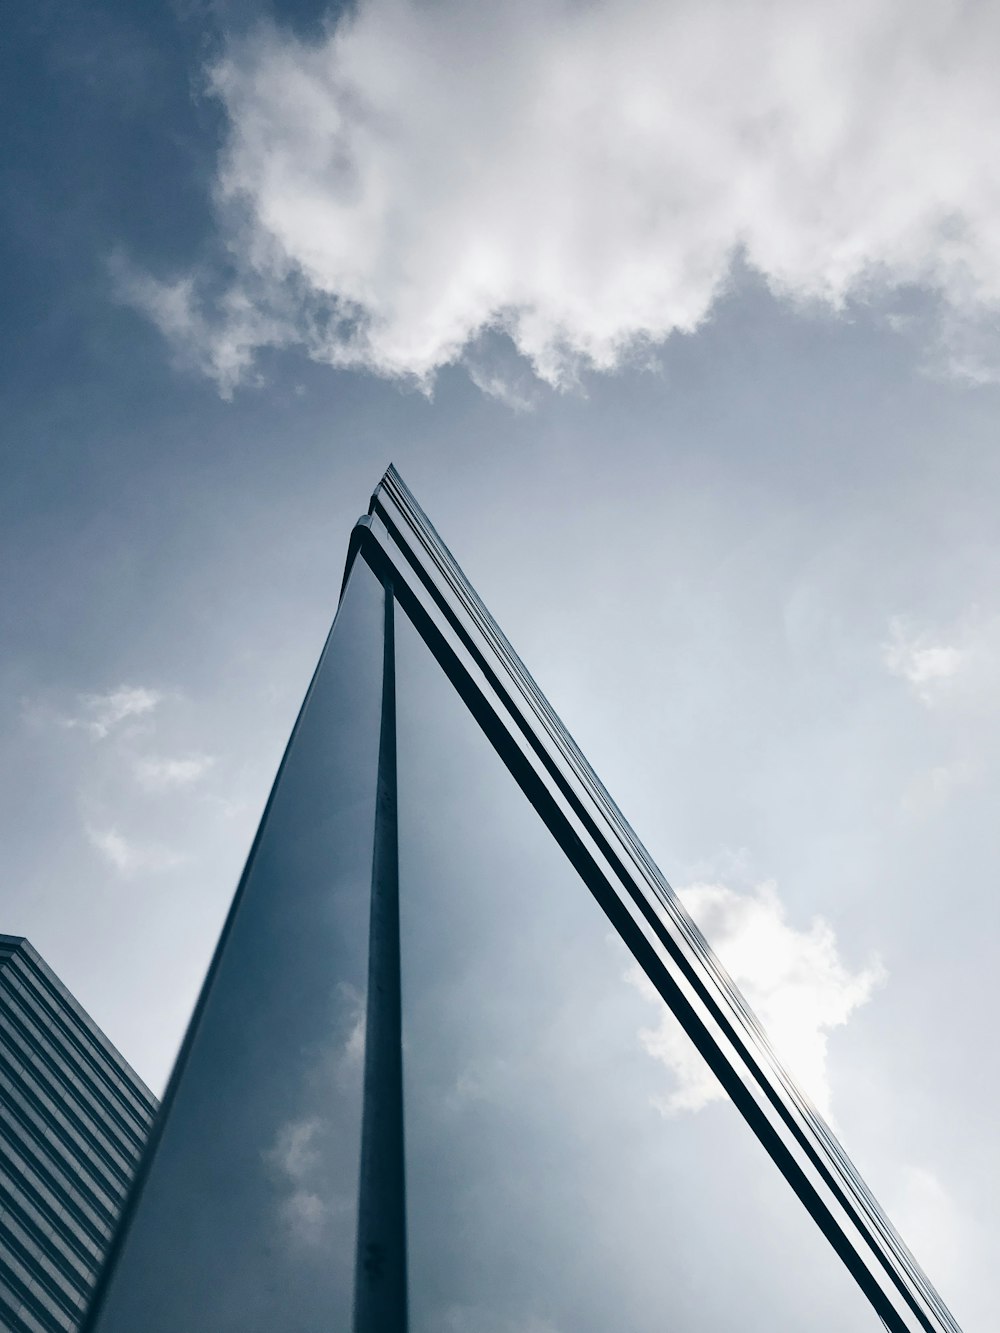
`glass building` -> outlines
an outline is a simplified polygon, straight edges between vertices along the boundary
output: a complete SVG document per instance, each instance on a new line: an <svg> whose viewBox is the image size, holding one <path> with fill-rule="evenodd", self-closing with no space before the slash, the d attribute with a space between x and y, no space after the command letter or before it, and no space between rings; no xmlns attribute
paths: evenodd
<svg viewBox="0 0 1000 1333"><path fill-rule="evenodd" d="M157 1106L152 1094L25 939L0 934L0 1326L15 1333L77 1330Z"/></svg>
<svg viewBox="0 0 1000 1333"><path fill-rule="evenodd" d="M85 1326L89 1333L405 1333L657 1333L674 1326L695 1333L738 1325L743 1333L786 1328L842 1333L886 1327L897 1333L957 1333L957 1326L825 1123L785 1070L733 983L393 468L351 536L340 605L281 766ZM661 1073L642 1034L663 1020L729 1094L710 1114L666 1120L656 1107Z"/></svg>

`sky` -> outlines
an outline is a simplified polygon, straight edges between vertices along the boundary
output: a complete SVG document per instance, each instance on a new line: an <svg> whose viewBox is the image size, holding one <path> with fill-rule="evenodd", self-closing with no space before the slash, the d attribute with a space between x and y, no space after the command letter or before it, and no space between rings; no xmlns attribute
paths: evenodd
<svg viewBox="0 0 1000 1333"><path fill-rule="evenodd" d="M996 42L1000 11L986 3L555 3L368 0L344 11L317 4L40 4L13 16L4 55L2 382L2 930L27 935L155 1091L164 1084L338 596L349 531L387 463L395 462L577 740L760 1014L966 1329L994 1328L987 1257L1000 1239L993 1108L1000 1086L991 1019L997 932L1000 635L997 429L1000 388ZM619 980L637 1006L628 1038L657 1078L644 1104L660 1134L699 1134L728 1108L623 961Z"/></svg>

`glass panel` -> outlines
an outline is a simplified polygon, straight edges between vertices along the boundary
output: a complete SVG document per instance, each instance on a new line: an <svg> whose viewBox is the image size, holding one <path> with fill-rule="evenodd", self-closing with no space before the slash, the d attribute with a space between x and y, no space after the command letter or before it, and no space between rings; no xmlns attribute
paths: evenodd
<svg viewBox="0 0 1000 1333"><path fill-rule="evenodd" d="M397 615L400 883L411 1333L661 1333L666 1327L708 1333L809 1329L811 1333L872 1333L881 1323L810 1218L729 1102L666 1118L659 1108L670 1091L668 1072L648 1052L640 1034L657 1026L661 1009L632 978L633 963L604 916L465 709L402 613Z"/></svg>
<svg viewBox="0 0 1000 1333"><path fill-rule="evenodd" d="M155 1156L111 1274L105 1301L89 1328L101 1333L277 1333L349 1329L351 1318L359 1145L364 1002L375 788L380 719L384 601L381 586L358 560L300 725L293 739L245 875L240 905L225 943Z"/></svg>

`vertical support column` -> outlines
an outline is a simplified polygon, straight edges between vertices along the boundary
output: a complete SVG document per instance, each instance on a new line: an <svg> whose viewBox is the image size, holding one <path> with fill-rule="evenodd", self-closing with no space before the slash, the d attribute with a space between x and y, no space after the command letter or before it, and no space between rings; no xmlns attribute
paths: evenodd
<svg viewBox="0 0 1000 1333"><path fill-rule="evenodd" d="M407 1307L405 1184L401 1027L400 931L399 918L394 625L394 598L391 582L384 584L385 619L381 722L372 872L362 1132L354 1302L354 1333L407 1333Z"/></svg>

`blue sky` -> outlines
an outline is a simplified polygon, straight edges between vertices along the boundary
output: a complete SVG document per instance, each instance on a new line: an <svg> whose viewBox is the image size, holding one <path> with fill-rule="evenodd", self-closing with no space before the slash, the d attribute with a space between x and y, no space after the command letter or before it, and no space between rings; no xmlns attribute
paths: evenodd
<svg viewBox="0 0 1000 1333"><path fill-rule="evenodd" d="M394 460L675 886L689 888L739 962L751 917L776 947L818 967L816 1023L802 1039L845 1141L967 1327L989 1327L981 1259L998 1240L992 1107L1000 1084L990 1022L996 936L1000 538L997 531L1000 270L991 128L1000 112L988 62L997 14L977 4L751 6L735 28L718 5L477 6L370 0L345 19L320 7L177 4L158 6L36 4L15 16L3 61L9 164L4 176L2 562L3 930L27 934L154 1087L164 1080L336 600L348 532L385 465ZM780 1025L789 1005L750 960L741 981ZM665 1103L692 1084L666 1038L658 1047ZM672 1109L664 1130L721 1109Z"/></svg>

